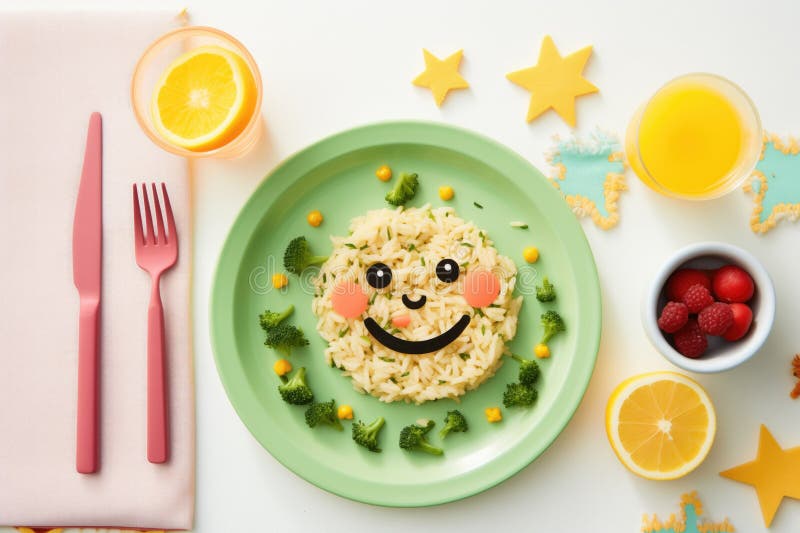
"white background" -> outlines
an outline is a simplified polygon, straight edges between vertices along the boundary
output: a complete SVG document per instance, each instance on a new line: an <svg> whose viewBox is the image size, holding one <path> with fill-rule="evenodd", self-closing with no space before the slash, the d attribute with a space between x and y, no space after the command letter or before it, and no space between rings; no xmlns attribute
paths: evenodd
<svg viewBox="0 0 800 533"><path fill-rule="evenodd" d="M543 155L555 134L568 134L569 128L551 111L530 125L524 121L529 95L506 80L505 74L536 62L542 37L550 33L564 55L591 43L595 49L584 75L600 88L600 94L581 98L577 103L578 131L587 133L596 125L622 134L633 109L663 82L682 73L707 70L733 79L752 95L766 128L779 134L800 133L798 35L799 4L791 0L764 2L713 1L628 2L522 1L331 1L261 2L197 0L188 4L193 23L217 26L242 40L259 63L265 84L263 112L269 134L251 154L238 161L202 161L195 164L194 305L198 448L196 532L271 531L484 531L488 529L552 532L639 532L643 513L676 514L681 493L697 489L710 519L729 518L739 532L765 531L754 489L719 477L717 472L755 458L759 423L765 423L784 447L800 446L800 401L790 401L790 356L800 349L800 290L796 282L800 225L784 224L766 236L755 236L748 227L751 202L740 190L721 200L697 204L658 197L628 174L629 192L621 195L621 224L607 233L582 220L597 261L604 296L603 338L594 378L575 417L550 449L522 472L494 489L459 502L423 509L386 509L348 501L316 488L281 466L251 437L227 400L214 366L208 331L209 293L218 253L236 214L260 181L282 159L322 137L353 126L385 119L429 119L474 129L505 143L546 172ZM756 252L774 278L779 295L774 331L759 355L744 366L724 374L697 377L715 401L719 425L716 443L707 460L692 474L674 482L655 482L636 478L621 466L608 445L604 430L604 407L616 383L638 372L673 368L649 345L639 321L639 302L649 278L665 257L681 245L709 239L731 242ZM409 83L423 68L423 46L441 58L463 47L462 73L472 88L452 93L440 110L429 92ZM800 531L800 500L784 500L770 531ZM117 4L134 8L142 4L130 1Z"/></svg>

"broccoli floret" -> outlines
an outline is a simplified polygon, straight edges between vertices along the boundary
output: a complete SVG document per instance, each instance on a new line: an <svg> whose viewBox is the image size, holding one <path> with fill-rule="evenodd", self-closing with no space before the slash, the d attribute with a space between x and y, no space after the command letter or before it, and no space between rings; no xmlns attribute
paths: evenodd
<svg viewBox="0 0 800 533"><path fill-rule="evenodd" d="M421 426L414 424L404 427L401 431L399 441L400 448L409 451L418 450L435 455L443 455L443 450L433 446L426 440L425 435L432 429L435 424L432 420L429 420L426 426Z"/></svg>
<svg viewBox="0 0 800 533"><path fill-rule="evenodd" d="M329 258L326 256L316 256L312 254L307 241L305 237L301 236L293 239L288 245L285 251L283 260L284 268L291 273L299 275L309 266L323 263Z"/></svg>
<svg viewBox="0 0 800 533"><path fill-rule="evenodd" d="M335 401L333 399L328 402L312 402L305 412L305 420L308 426L313 428L319 425L329 425L341 432L343 427L337 415Z"/></svg>
<svg viewBox="0 0 800 533"><path fill-rule="evenodd" d="M305 346L309 343L302 330L292 325L282 323L272 328L267 332L267 336L264 344L274 349L286 357L291 356L292 348Z"/></svg>
<svg viewBox="0 0 800 533"><path fill-rule="evenodd" d="M309 404L313 399L313 393L306 383L306 367L300 367L290 379L285 383L279 386L278 390L283 400L289 404L298 405L302 405Z"/></svg>
<svg viewBox="0 0 800 533"><path fill-rule="evenodd" d="M401 206L410 200L415 196L418 185L418 174L414 173L408 173L402 172L396 181L391 191L385 196L385 200L390 204L396 206Z"/></svg>
<svg viewBox="0 0 800 533"><path fill-rule="evenodd" d="M445 426L439 433L440 438L444 439L450 432L466 432L468 428L467 420L459 410L453 410L447 412L445 419Z"/></svg>
<svg viewBox="0 0 800 533"><path fill-rule="evenodd" d="M533 360L529 360L515 354L510 356L520 364L519 375L519 381L524 385L532 386L537 381L540 374L539 364Z"/></svg>
<svg viewBox="0 0 800 533"><path fill-rule="evenodd" d="M292 314L294 307L292 304L287 309L281 313L277 313L266 309L259 317L260 324L262 329L267 332L279 325L282 321Z"/></svg>
<svg viewBox="0 0 800 533"><path fill-rule="evenodd" d="M540 342L545 344L555 335L566 330L564 322L561 316L555 310L549 310L541 315L541 324L545 330Z"/></svg>
<svg viewBox="0 0 800 533"><path fill-rule="evenodd" d="M352 439L358 444L366 448L372 452L382 452L378 445L378 434L383 427L385 422L384 417L379 417L369 424L365 424L360 420L352 425Z"/></svg>
<svg viewBox="0 0 800 533"><path fill-rule="evenodd" d="M550 302L556 299L556 294L555 289L549 280L547 276L542 279L542 286L536 286L536 297L538 301L543 302Z"/></svg>
<svg viewBox="0 0 800 533"><path fill-rule="evenodd" d="M511 383L507 385L506 390L503 395L503 403L506 408L515 407L526 407L530 406L536 401L538 394L537 390L533 387L519 383Z"/></svg>

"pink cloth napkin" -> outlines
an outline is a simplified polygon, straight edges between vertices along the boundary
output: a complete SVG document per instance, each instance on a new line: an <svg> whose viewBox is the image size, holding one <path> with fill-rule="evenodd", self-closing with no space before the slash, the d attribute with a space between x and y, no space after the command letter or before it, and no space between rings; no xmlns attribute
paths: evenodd
<svg viewBox="0 0 800 533"><path fill-rule="evenodd" d="M175 11L146 10L134 12L0 13L0 70L4 79L0 107L0 285L0 524L32 526L105 526L159 529L191 529L194 507L194 409L190 309L190 195L187 163L156 148L138 128L129 101L129 82L136 61L148 43L178 24ZM101 369L101 455L99 472L91 476L76 473L75 462L78 296L72 280L72 226L89 116L93 110L102 113L104 129L104 262ZM152 465L146 459L146 317L150 278L136 266L133 241L131 185L133 181L166 181L175 214L180 241L178 264L161 279L167 332L172 454L168 464Z"/></svg>

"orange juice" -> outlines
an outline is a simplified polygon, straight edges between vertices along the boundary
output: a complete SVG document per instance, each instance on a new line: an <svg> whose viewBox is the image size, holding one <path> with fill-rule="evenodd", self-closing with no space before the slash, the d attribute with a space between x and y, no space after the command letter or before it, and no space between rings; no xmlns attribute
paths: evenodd
<svg viewBox="0 0 800 533"><path fill-rule="evenodd" d="M701 199L719 196L737 187L751 173L760 152L761 132L757 112L744 93L729 81L711 75L695 74L676 79L664 86L639 110L629 126L626 138L626 149L631 167L646 184L664 194L693 199Z"/></svg>

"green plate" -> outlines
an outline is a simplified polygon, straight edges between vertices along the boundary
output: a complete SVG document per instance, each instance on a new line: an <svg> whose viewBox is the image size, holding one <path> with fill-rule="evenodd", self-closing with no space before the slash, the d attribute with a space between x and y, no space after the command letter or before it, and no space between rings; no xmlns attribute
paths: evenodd
<svg viewBox="0 0 800 533"><path fill-rule="evenodd" d="M289 158L264 180L237 217L222 251L212 290L211 331L218 372L235 410L258 441L278 460L301 477L326 490L354 500L388 506L426 506L455 500L480 492L510 477L540 455L560 434L582 399L594 367L601 332L601 305L599 285L593 257L580 225L558 193L532 165L509 149L475 133L440 124L419 122L388 122L356 128L327 138ZM386 404L354 390L349 379L324 363L324 341L316 334L310 287L294 276L285 290L271 289L271 273L282 270L282 254L290 238L305 234L315 252L325 256L330 250L329 235L346 235L350 218L386 206L383 197L392 184L376 180L374 170L386 163L396 172L413 171L420 174L420 188L410 206L450 204L463 219L472 221L488 232L499 252L514 259L519 269L517 288L524 296L517 335L511 344L512 350L530 357L541 331L538 320L544 306L533 295L534 283L547 274L559 292L554 306L564 317L568 331L550 342L552 358L543 360L538 402L532 409L503 409L503 421L489 425L484 416L485 407L500 406L505 384L516 380L518 365L510 360L479 388L466 394L460 403L445 399L420 405L400 403ZM352 442L349 421L342 433L327 427L308 429L303 418L304 408L283 403L276 390L279 381L271 369L277 356L265 347L257 316L264 308L281 309L291 302L297 308L291 320L305 330L311 345L292 354L294 367L306 366L315 397L352 405L357 419L369 421L380 415L388 420L380 436L383 453L372 453ZM430 438L435 445L445 412L458 406L470 423L469 433L451 434L443 444L445 455L440 457L402 451L397 444L400 428L424 417L438 422ZM530 266L520 258L524 246L537 245L542 258ZM325 221L318 229L308 226L305 215L314 208L324 213ZM437 188L446 183L456 190L451 202L440 201ZM511 228L510 221L525 221L530 229Z"/></svg>

